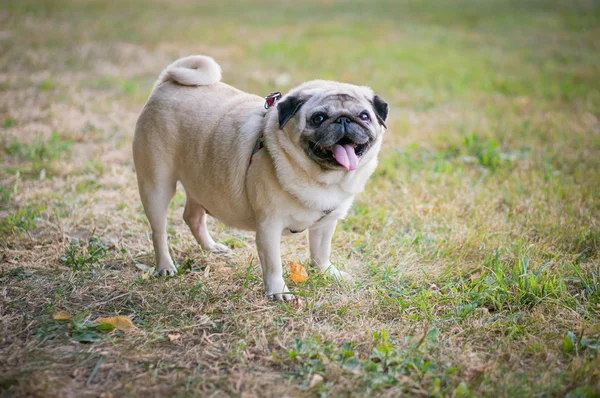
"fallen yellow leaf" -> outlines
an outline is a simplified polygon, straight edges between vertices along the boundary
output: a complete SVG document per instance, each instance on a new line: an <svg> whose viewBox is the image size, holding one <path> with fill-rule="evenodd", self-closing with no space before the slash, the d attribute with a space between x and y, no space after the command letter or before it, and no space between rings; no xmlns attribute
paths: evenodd
<svg viewBox="0 0 600 398"><path fill-rule="evenodd" d="M179 333L171 333L167 335L170 342L172 342L179 339L181 336L181 334Z"/></svg>
<svg viewBox="0 0 600 398"><path fill-rule="evenodd" d="M70 321L72 318L70 314L64 311L57 311L59 312L55 312L52 316L53 319L59 321Z"/></svg>
<svg viewBox="0 0 600 398"><path fill-rule="evenodd" d="M291 261L290 263L291 269L291 278L294 282L299 283L306 281L308 279L308 275L304 267L301 265L295 262Z"/></svg>
<svg viewBox="0 0 600 398"><path fill-rule="evenodd" d="M109 324L113 325L117 329L123 331L129 330L134 327L133 323L128 316L118 316L116 317L109 317L99 318L94 322L105 324Z"/></svg>

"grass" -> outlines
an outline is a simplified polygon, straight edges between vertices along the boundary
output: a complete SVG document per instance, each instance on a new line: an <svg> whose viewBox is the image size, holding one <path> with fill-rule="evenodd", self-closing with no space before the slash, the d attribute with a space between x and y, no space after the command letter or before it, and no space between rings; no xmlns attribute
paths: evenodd
<svg viewBox="0 0 600 398"><path fill-rule="evenodd" d="M327 1L286 2L188 1L7 0L2 7L0 99L0 353L0 391L7 396L209 396L550 396L591 397L600 395L600 121L600 4L595 1L502 1L498 0L333 2ZM302 284L289 283L300 299L288 305L265 299L253 235L209 220L215 237L236 251L231 257L215 257L200 250L182 220L184 198L181 188L170 207L170 246L181 272L174 279L155 279L149 229L139 201L130 149L135 120L159 72L175 58L195 53L213 55L223 67L225 82L258 94L284 90L310 78L328 78L372 86L392 107L379 167L335 234L333 262L354 275L354 282L344 287L318 275L308 261L306 235L282 241L283 262L298 261L308 268L310 279ZM128 315L136 325L133 331L108 330L94 322L95 318ZM52 319L59 310L72 315L67 322Z"/></svg>

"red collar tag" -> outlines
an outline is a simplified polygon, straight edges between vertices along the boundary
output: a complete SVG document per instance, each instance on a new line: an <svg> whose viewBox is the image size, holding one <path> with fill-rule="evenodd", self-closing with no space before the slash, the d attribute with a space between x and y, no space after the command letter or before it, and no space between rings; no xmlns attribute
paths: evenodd
<svg viewBox="0 0 600 398"><path fill-rule="evenodd" d="M268 109L273 106L276 102L278 100L282 98L282 94L279 92L272 92L267 97L266 95L265 100L264 109Z"/></svg>

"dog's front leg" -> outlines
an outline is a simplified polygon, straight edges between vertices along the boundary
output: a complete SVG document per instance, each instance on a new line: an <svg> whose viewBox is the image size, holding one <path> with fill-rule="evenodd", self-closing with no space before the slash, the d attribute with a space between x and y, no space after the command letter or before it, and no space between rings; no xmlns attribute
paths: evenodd
<svg viewBox="0 0 600 398"><path fill-rule="evenodd" d="M337 223L337 220L333 220L319 223L309 229L309 243L311 259L321 272L329 275L339 280L350 280L351 278L349 274L343 271L338 270L330 261L331 247L331 243Z"/></svg>
<svg viewBox="0 0 600 398"><path fill-rule="evenodd" d="M294 295L287 294L289 291L284 281L280 251L280 247L282 228L277 225L265 223L259 226L256 236L257 247L262 269L264 282L267 296L272 297L279 301L284 300L288 301L292 299Z"/></svg>

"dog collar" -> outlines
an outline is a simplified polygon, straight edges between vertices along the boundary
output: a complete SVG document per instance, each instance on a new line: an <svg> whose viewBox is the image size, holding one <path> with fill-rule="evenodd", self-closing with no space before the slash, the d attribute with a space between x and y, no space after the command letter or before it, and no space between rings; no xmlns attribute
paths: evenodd
<svg viewBox="0 0 600 398"><path fill-rule="evenodd" d="M252 163L253 156L261 149L264 147L263 138L262 136L263 135L259 136L256 142L254 147L249 161L249 165L253 164Z"/></svg>
<svg viewBox="0 0 600 398"><path fill-rule="evenodd" d="M273 92L265 97L265 101L264 108L267 109L275 105L278 100L282 98L282 94L279 92ZM264 147L262 134L258 138L253 149L249 162L251 165L253 156L261 149Z"/></svg>
<svg viewBox="0 0 600 398"><path fill-rule="evenodd" d="M278 100L282 98L282 94L279 92L273 92L271 93L265 97L265 101L264 108L268 109L274 105Z"/></svg>
<svg viewBox="0 0 600 398"><path fill-rule="evenodd" d="M273 92L265 97L265 101L264 108L268 109L275 105L278 100L282 98L281 92ZM253 156L261 149L264 147L262 134L258 138L253 149L250 159L249 164L251 164Z"/></svg>

